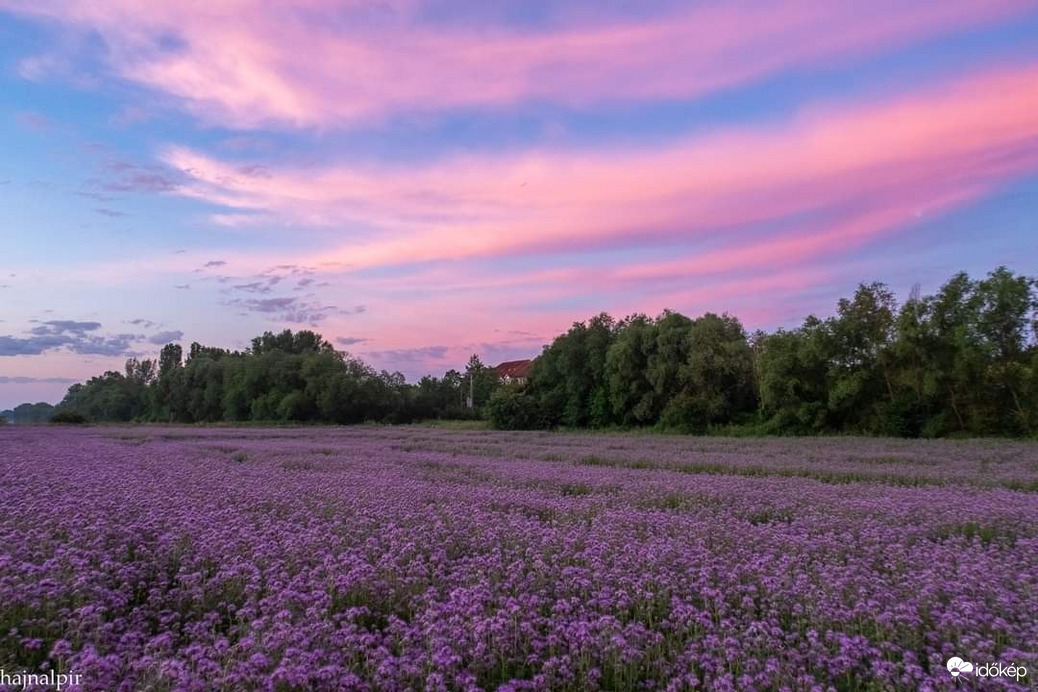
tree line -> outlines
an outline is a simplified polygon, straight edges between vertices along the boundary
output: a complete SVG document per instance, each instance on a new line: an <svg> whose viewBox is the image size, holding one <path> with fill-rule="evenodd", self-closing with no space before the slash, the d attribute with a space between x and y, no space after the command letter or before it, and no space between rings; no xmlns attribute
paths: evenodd
<svg viewBox="0 0 1038 692"><path fill-rule="evenodd" d="M979 280L957 273L932 296L916 291L900 306L885 284L861 284L851 298L841 299L830 318L808 317L798 328L748 333L734 315L708 313L694 319L669 310L655 317L636 314L617 320L604 313L577 323L542 350L524 383L507 385L474 354L465 369L408 384L400 372L377 371L359 359L338 350L314 331L264 333L241 352L193 343L185 354L180 344L166 344L157 359L128 359L123 372L111 371L71 387L59 405L26 404L0 414L12 423L37 422L46 419L194 423L234 422L403 423L432 418L486 418L498 429L648 427L689 433L802 434L850 433L901 436L1034 436L1038 431L1038 281L1001 267Z"/></svg>
<svg viewBox="0 0 1038 692"><path fill-rule="evenodd" d="M473 355L464 372L448 371L442 378L424 377L415 385L408 385L400 372L377 371L359 359L337 350L319 334L306 330L295 332L288 330L276 334L269 332L253 339L248 349L235 351L192 343L187 352L177 343L165 344L157 359L128 359L122 372L112 370L72 386L53 412L64 422L74 422L73 414L86 421L193 423L239 422L305 422L346 424L370 421L402 423L431 418L480 418L493 390L501 384L492 371ZM471 390L478 405L468 409L466 395ZM36 422L13 416L13 422Z"/></svg>
<svg viewBox="0 0 1038 692"><path fill-rule="evenodd" d="M55 407L49 403L43 402L36 403L24 403L19 405L12 409L0 411L0 424L7 423L20 423L24 424L41 423L49 421L55 411Z"/></svg>
<svg viewBox="0 0 1038 692"><path fill-rule="evenodd" d="M654 319L639 313L617 320L604 313L577 324L546 347L532 368L528 387L502 389L487 407L492 421L499 428L593 428L640 426L695 433L804 434L849 433L912 437L967 436L1034 436L1038 428L1038 281L1000 267L979 281L957 273L933 295L921 296L917 288L901 306L882 283L861 284L852 297L839 300L835 314L825 319L809 316L799 328L748 334L735 316L708 313L695 319L668 310Z"/></svg>

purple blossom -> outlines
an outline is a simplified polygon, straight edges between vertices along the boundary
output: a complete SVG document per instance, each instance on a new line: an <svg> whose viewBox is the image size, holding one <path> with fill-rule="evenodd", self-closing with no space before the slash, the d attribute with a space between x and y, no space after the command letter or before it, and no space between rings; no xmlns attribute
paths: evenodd
<svg viewBox="0 0 1038 692"><path fill-rule="evenodd" d="M1028 443L928 442L842 439L764 440L448 431L417 427L288 429L76 428L0 428L0 660L33 670L82 673L85 689L427 690L956 689L944 663L952 656L1038 668L1035 595L1038 591L1038 448ZM984 680L985 689L1019 689L1016 681Z"/></svg>

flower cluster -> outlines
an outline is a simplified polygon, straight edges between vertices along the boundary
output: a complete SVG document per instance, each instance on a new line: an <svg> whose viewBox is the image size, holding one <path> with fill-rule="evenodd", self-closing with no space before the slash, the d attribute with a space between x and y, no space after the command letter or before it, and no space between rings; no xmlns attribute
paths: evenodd
<svg viewBox="0 0 1038 692"><path fill-rule="evenodd" d="M104 428L66 429L0 429L0 666L80 673L84 690L754 690L955 689L944 662L957 653L978 661L1009 661L1036 671L1038 560L1038 449L1025 443L899 442L859 440L747 440L445 431L425 428L221 429ZM988 678L985 689L1017 689L1016 680Z"/></svg>

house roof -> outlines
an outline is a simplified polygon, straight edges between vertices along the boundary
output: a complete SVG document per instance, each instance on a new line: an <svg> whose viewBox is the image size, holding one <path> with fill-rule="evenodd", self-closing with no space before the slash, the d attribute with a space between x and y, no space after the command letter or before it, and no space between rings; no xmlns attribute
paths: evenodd
<svg viewBox="0 0 1038 692"><path fill-rule="evenodd" d="M514 379L527 377L533 362L531 359L520 360L503 362L492 369L500 376Z"/></svg>

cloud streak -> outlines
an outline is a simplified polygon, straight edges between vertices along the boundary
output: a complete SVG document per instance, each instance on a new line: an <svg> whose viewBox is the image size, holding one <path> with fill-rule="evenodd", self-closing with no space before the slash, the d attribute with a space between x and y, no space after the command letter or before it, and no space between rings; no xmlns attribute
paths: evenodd
<svg viewBox="0 0 1038 692"><path fill-rule="evenodd" d="M678 11L657 11L637 21L615 17L593 22L574 22L562 17L538 31L514 29L496 21L467 20L464 4L455 8L456 22L423 22L427 2L398 3L392 21L372 21L369 3L310 1L294 8L253 0L220 3L156 0L145 11L129 0L83 3L70 0L1 0L0 7L94 33L106 42L110 68L122 78L167 94L200 118L243 129L273 124L295 127L341 127L403 113L503 107L529 101L548 101L575 107L607 101L694 97L792 69L848 59L911 42L1018 16L1032 8L1026 0L945 0L939 3L855 2L811 2L706 4Z"/></svg>
<svg viewBox="0 0 1038 692"><path fill-rule="evenodd" d="M786 126L726 131L673 143L664 148L531 153L446 159L422 168L271 169L261 178L240 175L237 166L179 146L166 151L165 160L191 177L180 193L233 209L276 215L289 222L373 229L331 251L298 259L320 270L337 271L443 260L458 260L695 240L740 243L701 266L751 266L777 253L792 258L840 251L975 199L1038 167L1038 66L1028 65L1013 69L982 72L884 102L806 109ZM746 239L745 234L777 220L800 228L785 238Z"/></svg>
<svg viewBox="0 0 1038 692"><path fill-rule="evenodd" d="M7 384L71 384L77 381L73 379L57 377L39 377L11 376L0 376L0 385Z"/></svg>

